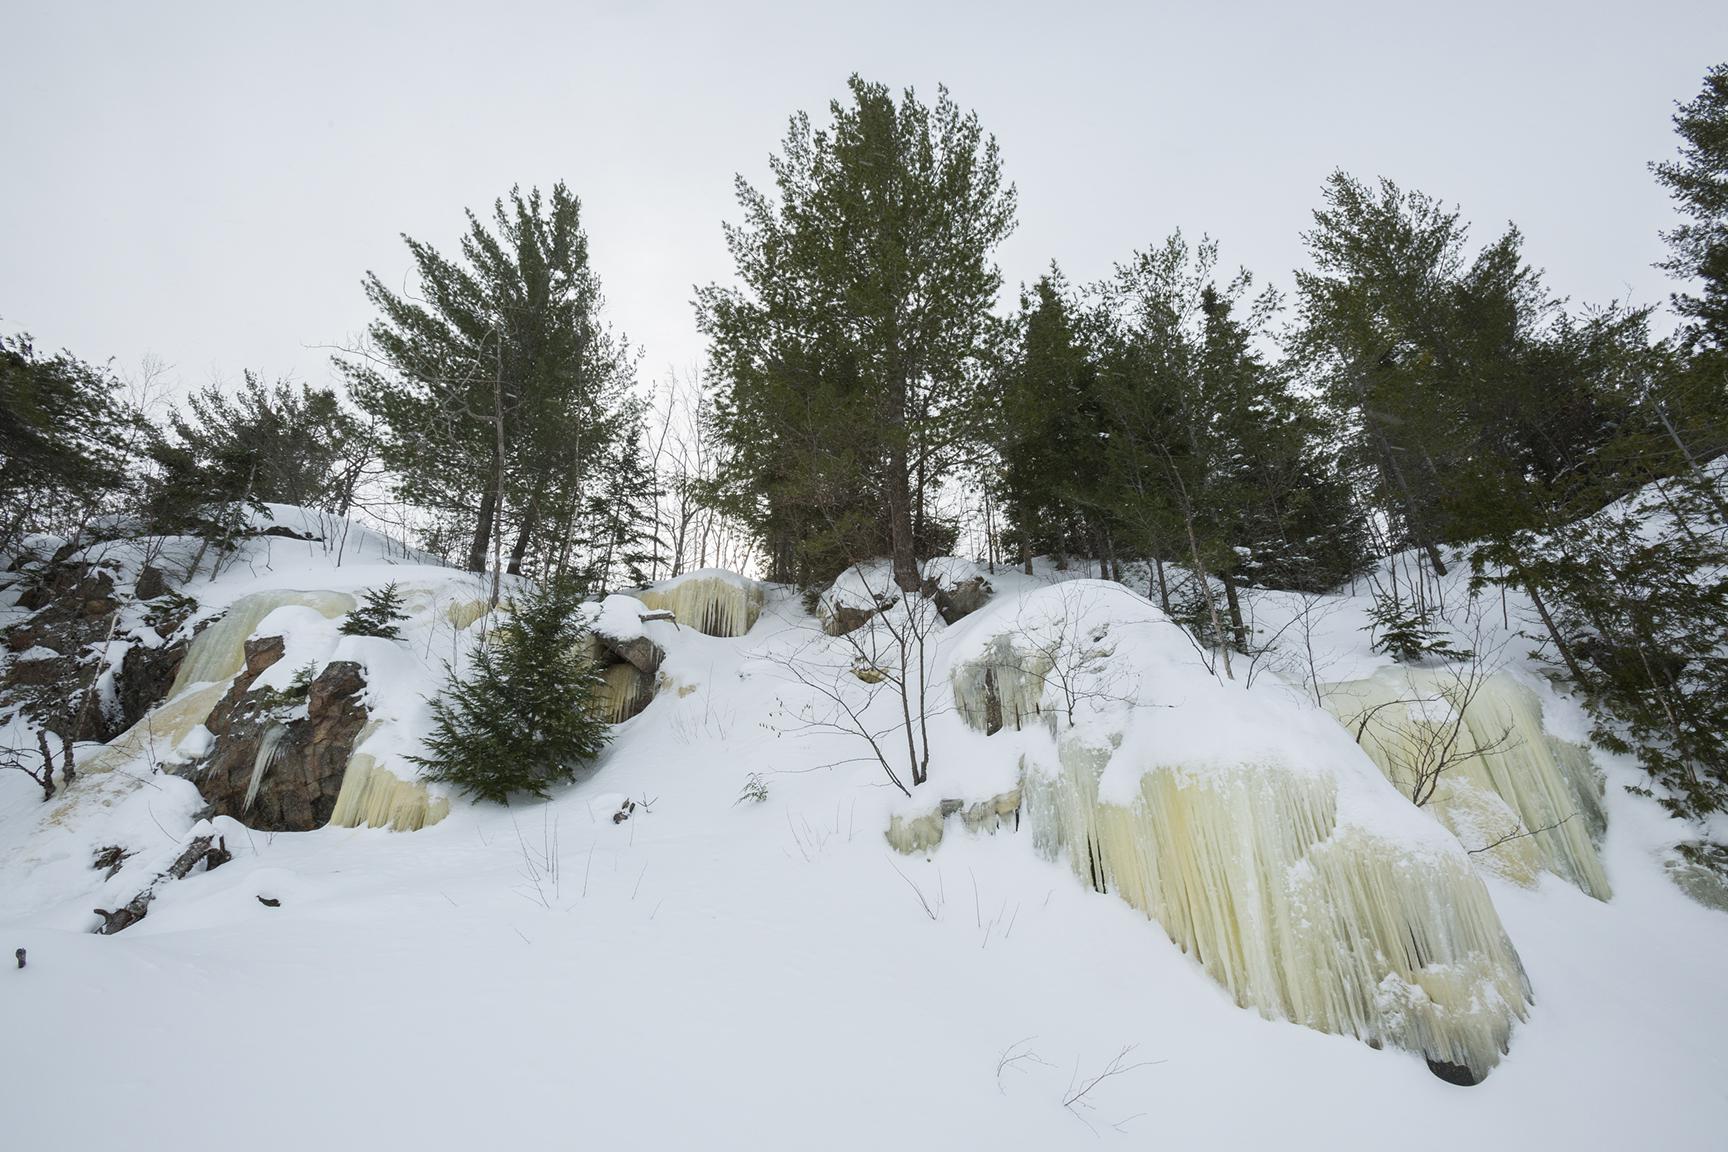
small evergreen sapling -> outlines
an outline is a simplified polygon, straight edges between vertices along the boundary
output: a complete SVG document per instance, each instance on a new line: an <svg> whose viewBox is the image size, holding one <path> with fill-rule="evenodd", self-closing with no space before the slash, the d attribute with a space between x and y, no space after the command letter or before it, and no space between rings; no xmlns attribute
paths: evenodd
<svg viewBox="0 0 1728 1152"><path fill-rule="evenodd" d="M400 611L404 603L395 583L390 583L380 589L367 590L364 594L364 603L349 614L340 627L340 632L345 635L369 636L395 640L399 638L398 622L408 619L407 615Z"/></svg>
<svg viewBox="0 0 1728 1152"><path fill-rule="evenodd" d="M577 612L579 598L566 587L548 584L511 600L507 619L475 654L465 677L452 672L444 693L433 701L434 731L426 740L428 755L414 759L434 779L450 783L478 798L505 803L513 792L526 792L544 799L548 785L568 780L600 754L611 734L601 707L602 675L589 653L586 631Z"/></svg>
<svg viewBox="0 0 1728 1152"><path fill-rule="evenodd" d="M1428 657L1435 657L1445 660L1468 660L1475 654L1471 651L1454 647L1442 628L1436 625L1432 609L1402 603L1391 597L1377 597L1370 614L1374 636L1372 651L1390 656L1401 663L1416 663Z"/></svg>

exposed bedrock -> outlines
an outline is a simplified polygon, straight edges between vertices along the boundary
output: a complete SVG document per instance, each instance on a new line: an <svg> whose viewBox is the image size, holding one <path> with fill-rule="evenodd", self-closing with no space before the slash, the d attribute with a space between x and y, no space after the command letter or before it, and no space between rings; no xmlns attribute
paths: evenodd
<svg viewBox="0 0 1728 1152"><path fill-rule="evenodd" d="M264 637L246 641L243 668L204 723L213 738L210 754L183 770L217 814L228 815L260 830L307 831L331 821L352 750L368 716L362 695L365 683L360 664L338 660L327 664L301 693L250 688L259 675L283 656L282 637Z"/></svg>
<svg viewBox="0 0 1728 1152"><path fill-rule="evenodd" d="M45 728L73 741L107 742L121 734L166 697L189 644L186 639L163 642L177 631L197 605L158 588L155 599L143 595L155 582L139 581L139 611L121 611L132 602L115 591L112 575L105 569L80 563L63 563L31 580L18 604L35 609L28 619L7 629L4 639L11 656L0 680L0 705L15 705Z"/></svg>

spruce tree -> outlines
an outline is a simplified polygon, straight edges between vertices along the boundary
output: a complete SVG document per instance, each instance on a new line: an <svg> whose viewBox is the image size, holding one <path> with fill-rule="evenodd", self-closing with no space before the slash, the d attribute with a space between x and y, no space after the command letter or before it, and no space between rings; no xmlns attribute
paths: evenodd
<svg viewBox="0 0 1728 1152"><path fill-rule="evenodd" d="M515 792L545 797L548 786L568 780L598 756L611 736L598 701L603 679L589 652L586 630L578 613L580 600L569 586L547 581L510 599L506 620L494 629L473 656L465 676L452 671L444 692L432 701L434 726L426 741L427 755L414 758L432 779L448 782L477 798L503 803Z"/></svg>
<svg viewBox="0 0 1728 1152"><path fill-rule="evenodd" d="M401 638L398 623L408 619L408 615L400 611L403 601L396 584L392 582L379 589L369 589L363 595L363 603L348 615L339 629L342 634L383 638L392 640Z"/></svg>
<svg viewBox="0 0 1728 1152"><path fill-rule="evenodd" d="M1664 235L1672 255L1662 266L1675 276L1697 281L1696 294L1684 293L1674 296L1675 308L1691 322L1691 340L1728 351L1728 62L1714 66L1706 73L1702 90L1692 101L1679 106L1673 120L1681 141L1679 157L1652 165L1657 180L1668 190L1687 221Z"/></svg>

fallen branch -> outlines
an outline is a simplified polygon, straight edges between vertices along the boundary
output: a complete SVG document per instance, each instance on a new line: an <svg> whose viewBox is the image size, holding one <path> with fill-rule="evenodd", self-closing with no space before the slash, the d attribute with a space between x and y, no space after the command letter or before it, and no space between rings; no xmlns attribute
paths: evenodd
<svg viewBox="0 0 1728 1152"><path fill-rule="evenodd" d="M165 881L184 879L201 862L205 864L207 872L231 860L233 855L226 849L225 839L206 834L194 838L170 866L121 908L111 911L98 908L94 912L103 918L103 923L96 930L96 934L112 935L145 918L149 904L153 901L157 886Z"/></svg>

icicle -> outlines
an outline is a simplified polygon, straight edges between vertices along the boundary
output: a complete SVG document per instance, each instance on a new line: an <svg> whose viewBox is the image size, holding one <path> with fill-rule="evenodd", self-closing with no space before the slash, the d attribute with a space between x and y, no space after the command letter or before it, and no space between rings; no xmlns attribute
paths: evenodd
<svg viewBox="0 0 1728 1152"><path fill-rule="evenodd" d="M600 693L603 717L610 723L621 723L642 711L652 699L656 688L655 678L647 675L628 663L605 666Z"/></svg>
<svg viewBox="0 0 1728 1152"><path fill-rule="evenodd" d="M1043 695L1052 667L1049 657L1043 653L1022 651L1016 647L1011 636L1005 634L993 637L980 658L957 665L949 675L957 710L968 725L988 734L1006 727L1020 730L1028 719L1039 714Z"/></svg>
<svg viewBox="0 0 1728 1152"><path fill-rule="evenodd" d="M330 822L335 827L374 827L402 831L414 831L439 822L449 813L449 800L443 796L431 796L423 782L403 780L379 765L373 756L363 751L350 756Z"/></svg>
<svg viewBox="0 0 1728 1152"><path fill-rule="evenodd" d="M687 574L656 586L631 593L653 611L671 611L679 624L715 637L737 637L745 635L758 619L764 600L763 587L751 580L715 568Z"/></svg>
<svg viewBox="0 0 1728 1152"><path fill-rule="evenodd" d="M1059 743L1059 766L1025 765L1024 798L1036 848L1053 859L1064 852L1079 877L1098 890L1113 891L1153 919L1246 1008L1375 1044L1393 1044L1484 1077L1506 1049L1513 1023L1525 1016L1529 984L1486 893L1463 853L1417 852L1358 826L1337 824L1335 780L1324 774L1298 773L1270 763L1193 774L1174 766L1154 766L1141 773L1139 795L1126 806L1098 800L1098 780L1115 751L1066 736Z"/></svg>
<svg viewBox="0 0 1728 1152"><path fill-rule="evenodd" d="M279 757L283 738L287 733L286 727L279 722L270 722L263 732L243 802L242 813L248 812L254 803L265 775Z"/></svg>
<svg viewBox="0 0 1728 1152"><path fill-rule="evenodd" d="M1612 891L1595 846L1607 826L1601 784L1586 748L1550 737L1543 728L1541 702L1534 692L1502 672L1481 682L1464 712L1452 764L1442 772L1427 807L1470 849L1480 849L1504 877L1531 886L1540 870L1552 871L1598 899L1608 900ZM1352 733L1382 772L1407 797L1411 795L1410 765L1421 761L1441 726L1453 723L1449 699L1461 696L1455 674L1445 669L1397 668L1384 670L1369 678L1323 687L1326 706Z"/></svg>

